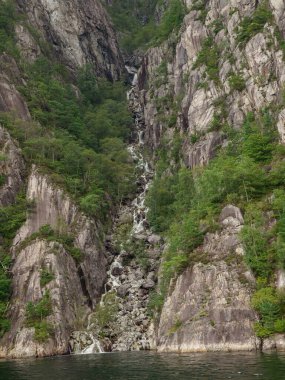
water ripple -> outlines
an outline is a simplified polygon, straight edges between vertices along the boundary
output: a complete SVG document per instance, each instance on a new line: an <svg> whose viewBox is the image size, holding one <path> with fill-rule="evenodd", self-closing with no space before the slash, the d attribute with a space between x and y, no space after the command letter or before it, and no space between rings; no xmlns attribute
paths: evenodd
<svg viewBox="0 0 285 380"><path fill-rule="evenodd" d="M217 353L195 354L161 354L149 352L136 352L132 353L118 353L74 356L58 357L43 359L4 361L0 361L0 380L106 380L167 380L171 379L182 380L209 380L238 379L247 380L251 379L278 380L285 379L285 354L272 353L268 354L252 353Z"/></svg>

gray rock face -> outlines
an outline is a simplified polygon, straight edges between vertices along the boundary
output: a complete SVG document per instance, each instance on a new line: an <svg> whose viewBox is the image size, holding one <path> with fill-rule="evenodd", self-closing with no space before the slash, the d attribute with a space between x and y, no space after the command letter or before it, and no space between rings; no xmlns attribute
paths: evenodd
<svg viewBox="0 0 285 380"><path fill-rule="evenodd" d="M237 234L240 230L242 217L240 211L235 206L228 206L222 211L221 220L231 217L240 223L226 224L220 233L207 234L203 244L198 250L201 255L207 255L208 263L199 263L195 264L178 277L173 289L166 301L161 314L157 335L157 347L159 351L197 352L202 351L216 351L255 350L260 345L253 331L253 322L258 319L250 306L251 287L248 281L243 281L247 276L247 269L239 259L242 248L238 240Z"/></svg>
<svg viewBox="0 0 285 380"><path fill-rule="evenodd" d="M5 183L0 190L0 204L5 206L14 202L16 195L23 184L27 182L27 197L34 205L34 209L27 217L27 221L18 232L12 247L13 263L12 269L13 279L13 293L9 310L12 328L1 341L0 356L14 357L43 356L67 353L71 332L80 328L86 321L80 320L92 311L100 297L106 277L107 257L102 243L101 228L100 224L81 213L73 201L65 194L64 190L53 185L47 175L40 174L37 169L33 168L27 181L24 162L17 144L4 129L0 126L0 149L1 155L0 172L4 177ZM19 9L25 14L31 28L27 28L24 23L19 22L15 29L16 41L23 59L32 63L42 53L38 38L51 44L54 57L74 72L88 64L92 66L96 74L114 80L118 79L123 71L123 66L114 31L99 0L50 1L46 0L17 1ZM18 127L25 127L25 123L32 122L28 108L17 87L25 84L21 71L14 59L3 53L0 57L0 112L10 112L23 123ZM36 342L34 329L27 327L25 314L27 302L38 302L46 290L49 290L52 303L52 312L47 321L54 326L54 333L46 343ZM58 233L74 235L75 239L74 245L84 253L84 260L78 266L64 247L52 242L37 240L20 245L41 227L47 224L51 225ZM41 268L48 267L54 275L54 279L43 288L40 284ZM37 30L38 39L31 30Z"/></svg>
<svg viewBox="0 0 285 380"><path fill-rule="evenodd" d="M79 321L82 325L86 316L96 304L101 295L106 276L107 259L99 238L100 226L92 219L88 218L79 211L77 207L63 191L52 184L47 176L41 174L34 167L28 181L27 198L35 204L34 210L28 214L27 221L21 228L15 238L12 249L14 256L14 263L12 268L13 280L13 290L11 306L9 311L13 329L1 340L0 356L16 357L35 356L45 356L68 353L70 333L77 329L76 325ZM54 333L48 341L43 343L36 342L34 336L34 330L26 327L25 320L25 313L27 302L35 302L40 300L46 290L49 290L52 303L52 312L48 320L54 327ZM50 225L61 234L75 234L75 246L81 249L84 254L84 259L78 266L70 255L59 243L38 240L29 242L25 245L19 246L42 226L46 224ZM48 268L54 276L53 280L44 287L40 286L41 268Z"/></svg>
<svg viewBox="0 0 285 380"><path fill-rule="evenodd" d="M17 40L17 45L20 51L22 57L29 62L32 63L40 56L41 52L41 50L34 38L25 26L18 24L15 28L15 32Z"/></svg>
<svg viewBox="0 0 285 380"><path fill-rule="evenodd" d="M75 263L71 256L57 243L48 243L44 241L37 240L24 249L18 254L12 269L13 279L13 290L12 301L10 309L11 329L1 342L0 349L0 357L16 357L47 356L59 354L63 354L68 352L68 344L71 330L87 308L87 303L80 284ZM47 290L49 291L52 305L52 314L46 319L54 328L53 336L44 343L37 342L34 337L34 328L30 328L26 327L25 322L26 306L28 302L35 302L39 301ZM53 273L54 279L43 288L40 284L40 269L44 267L47 268Z"/></svg>
<svg viewBox="0 0 285 380"><path fill-rule="evenodd" d="M277 126L281 143L285 143L285 115L284 104L280 101L285 82L285 62L280 43L276 37L276 27L285 37L285 6L282 0L270 0L269 5L273 15L273 24L268 22L260 32L252 35L245 44L238 43L237 34L239 25L245 17L250 17L261 2L252 0L211 0L206 2L204 10L206 14L204 21L199 11L193 10L194 0L186 0L188 11L176 40L171 37L160 46L149 49L144 58L138 74L136 98L141 108L145 122L144 141L154 153L161 143L169 142L169 147L176 133L182 140L181 156L186 166L190 168L205 165L214 157L219 147L227 145L223 132L229 128L239 130L248 112L252 112L258 115L265 108L276 103L280 106L277 110ZM253 274L242 264L243 248L239 241L239 232L243 224L243 217L239 209L230 204L222 210L220 218L220 231L206 235L203 245L197 249L197 254L204 256L173 281L158 324L154 346L163 351L253 350L260 346L253 332L253 324L258 318L251 309L250 300L255 280ZM217 76L214 80L209 77L209 69L202 63L195 66L205 39L211 35L213 39L212 44L218 50L218 58L216 64ZM278 336L264 343L264 348L282 348L284 337ZM240 89L233 86L230 79L233 74L239 77L244 85ZM284 273L280 270L277 274L276 284L278 288L284 288ZM220 30L213 31L213 25L218 21L222 21Z"/></svg>
<svg viewBox="0 0 285 380"><path fill-rule="evenodd" d="M245 116L249 111L259 112L269 104L278 101L285 81L285 66L282 52L274 34L274 27L266 25L263 32L253 36L244 47L237 43L236 36L236 28L245 16L250 16L255 10L256 2L252 0L228 1L212 0L207 3L206 8L208 12L205 22L201 22L198 11L190 10L194 2L189 0L187 4L189 11L185 18L177 43L171 39L160 46L149 50L143 60L142 66L138 74L138 97L142 106L146 123L145 143L154 150L160 144L162 137L169 133L169 125L163 120L171 116L171 103L176 102L178 107L178 112L176 126L184 136L183 155L185 163L188 167L192 167L205 164L212 158L216 150L223 142L220 134L211 130L214 116L219 112L219 103L223 102L226 112L226 117L224 121L234 128L239 128L242 124ZM195 68L194 64L202 47L204 39L213 34L213 42L219 49L218 74L218 81L212 81L205 72L205 66ZM275 20L281 32L285 34L285 19L284 2L279 0L271 0L270 3ZM232 89L229 83L229 77L233 72L241 76L245 83L245 88L240 91ZM284 141L284 112L281 110L278 126L281 141ZM157 105L158 98L168 98L172 99L170 104L161 111ZM214 35L212 25L218 19L222 20L222 26L220 31ZM199 137L199 141L194 144L190 142L193 135ZM162 75L160 68L167 66Z"/></svg>
<svg viewBox="0 0 285 380"><path fill-rule="evenodd" d="M30 121L31 117L27 106L24 100L20 94L16 89L15 84L23 84L20 71L14 59L3 53L0 57L0 112L11 112L17 117L25 121Z"/></svg>
<svg viewBox="0 0 285 380"><path fill-rule="evenodd" d="M15 251L18 245L44 225L51 225L54 229L60 233L64 234L68 233L75 234L75 245L84 252L84 260L81 265L86 284L86 289L91 300L95 304L99 297L106 277L106 270L107 260L104 249L101 245L99 236L100 226L95 220L88 218L80 212L78 208L64 192L63 190L53 186L48 177L42 174L34 167L28 181L27 198L35 204L34 210L28 216L26 223L21 227L16 236L13 245Z"/></svg>
<svg viewBox="0 0 285 380"><path fill-rule="evenodd" d="M210 159L214 158L215 154L217 150L221 145L223 141L223 136L218 132L210 132L202 139L193 145L190 145L186 142L184 145L183 153L185 164L186 162L187 167L192 168L199 166L208 164Z"/></svg>
<svg viewBox="0 0 285 380"><path fill-rule="evenodd" d="M22 185L24 181L25 166L21 151L5 129L0 126L0 153L2 157L0 161L0 174L4 176L5 180L5 184L0 188L0 206L7 206L15 201L16 196Z"/></svg>
<svg viewBox="0 0 285 380"><path fill-rule="evenodd" d="M0 125L0 151L1 155L0 166L0 174L5 176L5 183L0 189L0 206L7 206L14 202L17 194L24 182L25 176L25 165L21 150L19 148L17 142L13 140L8 132ZM27 106L24 100L16 88L15 84L22 84L21 74L17 65L14 59L3 53L0 57L0 112L10 112L17 118L21 119L23 123L31 121L31 117Z"/></svg>
<svg viewBox="0 0 285 380"><path fill-rule="evenodd" d="M104 10L99 0L74 0L70 1L48 0L22 0L17 2L19 7L28 17L29 21L33 27L43 35L44 40L48 41L52 44L55 54L68 66L74 70L87 64L92 65L98 75L107 77L111 79L117 79L122 71L123 66L114 31ZM28 53L31 60L37 54L37 50L30 36L22 29L18 29L18 38L20 46L23 48L24 54ZM33 46L32 51L28 52L29 46Z"/></svg>
<svg viewBox="0 0 285 380"><path fill-rule="evenodd" d="M243 224L244 222L244 220L241 212L240 209L232 205L227 205L229 206L224 207L220 215L220 220L221 224L225 226L230 224L234 224L238 226Z"/></svg>

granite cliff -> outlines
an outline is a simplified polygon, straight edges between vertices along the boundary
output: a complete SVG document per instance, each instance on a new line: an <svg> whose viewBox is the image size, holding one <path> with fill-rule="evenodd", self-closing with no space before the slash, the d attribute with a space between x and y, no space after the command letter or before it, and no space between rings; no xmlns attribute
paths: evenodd
<svg viewBox="0 0 285 380"><path fill-rule="evenodd" d="M9 233L0 240L3 278L12 290L0 306L0 357L48 356L68 353L154 349L161 351L189 352L284 349L284 266L283 217L285 197L282 193L285 132L284 84L285 80L284 40L285 36L285 8L282 1L224 0L200 0L147 2L148 10L132 8L134 48L130 53L126 47L130 32L119 24L120 39L125 41L120 51L115 30L120 19L111 9L121 13L120 2L89 0L56 1L27 0L16 2L13 41L18 50L15 54L8 44L1 54L0 97L1 125L0 131L1 175L0 203L4 210L0 217L8 225L8 217L25 193L25 209ZM127 93L131 123L129 114L114 122L106 117L117 113L118 80L127 77L132 86ZM54 79L67 88L63 95L65 108L58 107L59 99L47 98L48 86L56 89L52 96L60 91ZM58 66L47 82L28 87L44 71ZM92 114L111 87L101 78L113 81L114 91L96 114ZM62 152L62 141L70 142L79 139L83 151L71 144L71 155ZM123 125L129 125L120 143L118 131ZM61 172L64 160L73 163ZM64 118L69 109L75 120ZM72 110L78 103L82 107L77 114ZM32 74L25 67L38 68ZM112 24L103 3L113 18ZM62 172L70 179L64 183ZM101 170L109 179L97 174ZM11 260L6 265L7 251ZM100 79L96 83L90 73ZM153 18L148 9L155 9ZM43 57L50 62L45 67ZM58 129L63 131L59 141Z"/></svg>

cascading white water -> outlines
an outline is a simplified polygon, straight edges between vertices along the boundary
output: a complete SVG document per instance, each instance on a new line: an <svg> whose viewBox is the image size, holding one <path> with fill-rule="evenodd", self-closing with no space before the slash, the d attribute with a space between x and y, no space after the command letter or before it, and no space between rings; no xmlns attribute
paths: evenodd
<svg viewBox="0 0 285 380"><path fill-rule="evenodd" d="M137 349L149 349L150 346L149 341L148 329L150 321L147 315L147 306L148 295L139 296L141 290L148 292L149 287L144 287L146 283L151 283L147 272L143 275L139 266L124 266L124 257L129 254L121 248L119 255L115 257L107 273L107 279L105 287L105 295L114 291L117 293L122 287L129 286L129 291L128 308L119 314L117 323L127 327L113 348L117 351L121 351ZM138 175L137 181L139 185L137 197L129 204L121 206L119 211L119 215L123 213L132 214L133 218L130 239L147 239L151 234L148 226L147 219L146 195L153 177L153 173L149 165L143 157L142 150L144 143L144 126L143 114L139 104L136 100L136 96L135 87L132 87L127 96L135 117L135 141L128 146L128 150L135 164ZM92 334L92 323L90 314L86 333L88 333L93 343L82 350L81 354L89 354L99 352L103 352L100 342L96 336ZM126 67L130 75L133 75L133 86L135 86L137 76L136 69L131 67ZM141 318L142 314L144 323L143 334L138 329L138 323L137 318ZM132 107L135 103L137 107ZM132 309L130 311L130 304Z"/></svg>
<svg viewBox="0 0 285 380"><path fill-rule="evenodd" d="M136 163L136 167L142 172L139 178L139 182L141 186L141 191L132 203L133 209L133 228L132 230L134 234L139 234L145 231L147 227L147 208L145 204L146 196L150 183L153 174L150 169L148 163L144 159L140 151L139 152L140 147L143 143L143 140L139 140L139 142L131 145L128 149L133 159ZM142 136L143 131L137 131L137 136ZM141 139L143 138L139 137Z"/></svg>
<svg viewBox="0 0 285 380"><path fill-rule="evenodd" d="M82 351L81 354L89 354L100 353L104 353L104 351L101 346L100 341L94 337L93 338L93 343Z"/></svg>

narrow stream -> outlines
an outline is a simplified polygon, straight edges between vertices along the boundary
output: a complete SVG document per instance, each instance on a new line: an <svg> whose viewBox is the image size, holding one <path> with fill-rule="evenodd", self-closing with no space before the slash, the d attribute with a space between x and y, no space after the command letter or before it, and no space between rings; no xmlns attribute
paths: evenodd
<svg viewBox="0 0 285 380"><path fill-rule="evenodd" d="M153 329L147 308L150 293L155 286L160 253L161 240L159 236L152 234L147 221L146 195L153 177L153 172L149 164L143 157L144 135L145 124L142 110L137 97L136 88L137 76L135 68L127 67L129 74L133 75L133 85L127 94L129 105L134 117L134 123L133 142L128 146L128 150L136 166L138 190L137 195L133 201L120 207L117 219L114 224L113 240L117 230L123 224L122 219L128 219L131 226L128 239L134 250L143 248L146 253L147 268L142 268L136 258L137 252L129 252L122 245L113 260L107 273L107 280L105 286L105 293L102 297L101 302L102 308L109 295L115 294L119 309L115 323L110 329L104 332L104 343L99 337L94 324L92 313L88 319L88 328L79 336L84 340L83 349L80 343L72 352L83 354L99 353L106 351L106 341L108 351L124 351L147 350L151 348L152 329Z"/></svg>

